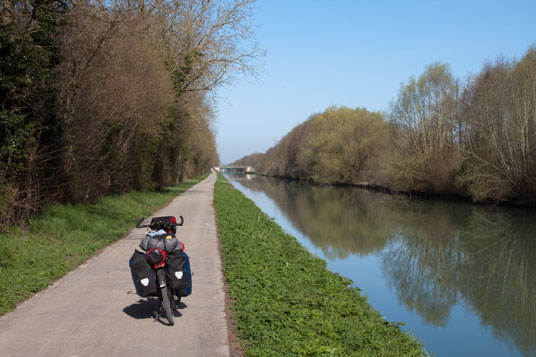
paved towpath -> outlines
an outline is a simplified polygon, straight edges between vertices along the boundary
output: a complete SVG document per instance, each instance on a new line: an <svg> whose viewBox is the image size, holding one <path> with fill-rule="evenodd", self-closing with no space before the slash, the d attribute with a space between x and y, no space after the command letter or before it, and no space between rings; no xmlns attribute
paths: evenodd
<svg viewBox="0 0 536 357"><path fill-rule="evenodd" d="M16 310L0 318L0 356L223 356L229 356L228 338L225 311L225 301L213 206L213 187L217 176L213 173L205 180L177 197L167 206L154 215L182 215L185 220L184 226L178 228L178 238L185 243L194 273L192 295L183 299L178 311L182 316L175 316L175 326L168 326L152 319L159 303L156 298L148 302L135 294L128 264L129 259L144 234L145 229L133 229L128 235L58 281L52 286L19 305Z"/></svg>

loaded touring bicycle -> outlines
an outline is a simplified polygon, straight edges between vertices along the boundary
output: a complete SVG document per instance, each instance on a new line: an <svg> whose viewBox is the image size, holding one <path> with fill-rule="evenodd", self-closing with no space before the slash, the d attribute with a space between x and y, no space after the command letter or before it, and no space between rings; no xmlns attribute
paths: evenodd
<svg viewBox="0 0 536 357"><path fill-rule="evenodd" d="M140 297L159 297L160 307L157 317L163 311L170 325L174 325L174 315L181 298L191 294L192 284L191 273L188 255L184 251L184 244L176 238L176 227L183 226L184 220L181 215L179 224L174 216L167 216L163 217L153 217L148 225L143 223L143 217L136 226L136 228L148 228L147 232L139 245L143 252L136 250L130 259L129 263L136 292Z"/></svg>

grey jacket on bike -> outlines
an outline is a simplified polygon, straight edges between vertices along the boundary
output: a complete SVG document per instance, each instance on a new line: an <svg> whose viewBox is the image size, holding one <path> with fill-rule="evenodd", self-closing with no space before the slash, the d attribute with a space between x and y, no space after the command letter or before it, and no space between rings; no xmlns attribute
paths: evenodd
<svg viewBox="0 0 536 357"><path fill-rule="evenodd" d="M147 232L145 238L140 242L139 247L147 252L152 249L157 249L165 251L168 253L171 253L182 250L182 246L179 242L175 235L168 233L167 234L164 230L160 230L155 232Z"/></svg>

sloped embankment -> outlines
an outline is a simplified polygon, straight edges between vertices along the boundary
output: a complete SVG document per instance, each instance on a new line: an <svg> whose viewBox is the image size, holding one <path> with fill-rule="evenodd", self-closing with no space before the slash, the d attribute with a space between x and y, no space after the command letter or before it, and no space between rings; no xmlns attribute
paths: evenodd
<svg viewBox="0 0 536 357"><path fill-rule="evenodd" d="M325 261L312 255L291 236L283 232L277 224L220 175L216 183L214 199L219 227L218 231L223 247L224 271L230 286L234 322L242 345L248 355L355 355L412 356L423 355L420 343L414 338L402 332L396 324L385 321L377 311L373 310L358 288L350 288L351 281L327 270Z"/></svg>

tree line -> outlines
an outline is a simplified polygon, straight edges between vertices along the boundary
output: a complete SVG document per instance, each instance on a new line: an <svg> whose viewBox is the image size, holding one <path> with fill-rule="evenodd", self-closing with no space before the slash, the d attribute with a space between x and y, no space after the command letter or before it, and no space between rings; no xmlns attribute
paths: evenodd
<svg viewBox="0 0 536 357"><path fill-rule="evenodd" d="M239 73L253 71L259 51L253 41L252 0L112 0L3 0L0 4L0 228L22 221L51 201L70 202L88 202L104 195L122 193L133 189L144 190L176 184L185 178L202 174L219 163L215 142L212 97L213 90L229 82Z"/></svg>
<svg viewBox="0 0 536 357"><path fill-rule="evenodd" d="M361 108L331 107L321 113L313 115L303 123L295 127L274 146L260 156L253 156L257 172L267 175L302 179L321 183L356 184L381 187L396 191L471 197L474 201L511 202L523 204L536 204L536 47L531 47L520 60L508 60L501 58L485 64L480 72L463 82L453 77L448 65L434 62L417 78L412 77L402 85L387 113L373 112Z"/></svg>

